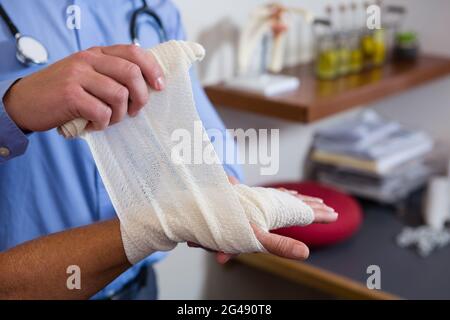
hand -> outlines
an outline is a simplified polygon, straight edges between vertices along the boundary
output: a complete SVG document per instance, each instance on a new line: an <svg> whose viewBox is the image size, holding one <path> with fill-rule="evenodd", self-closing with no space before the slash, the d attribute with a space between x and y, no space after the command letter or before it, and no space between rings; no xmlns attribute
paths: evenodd
<svg viewBox="0 0 450 320"><path fill-rule="evenodd" d="M112 124L119 122L127 113L131 116L135 115L148 101L149 95L147 84L156 90L162 90L164 86L163 72L156 60L151 54L134 45L117 45L105 47L96 47L76 53L18 81L10 89L4 97L4 104L7 112L14 122L24 131L43 131L58 127L76 118L84 118L90 122L86 129L101 130Z"/></svg>
<svg viewBox="0 0 450 320"><path fill-rule="evenodd" d="M309 254L309 249L303 242L287 237L266 232L255 225L252 225L256 237L269 253L282 257L292 259L298 259L303 260L308 258ZM339 215L332 208L325 205L322 200L318 198L301 195L294 191L286 191L287 192L291 192L313 209L314 215L314 219L313 223L330 223L336 221ZM222 261L225 260L225 257L221 257Z"/></svg>
<svg viewBox="0 0 450 320"><path fill-rule="evenodd" d="M309 249L305 244L297 240L279 235L266 232L252 223L252 227L259 242L265 247L267 251L275 255L286 258L303 260L309 257ZM336 221L339 215L332 208L325 205L322 199L318 198L301 195L294 191L284 189L280 189L286 192L289 192L296 196L312 208L315 216L313 223L330 223ZM217 263L224 264L230 260L234 255L221 252L215 252ZM230 177L229 178L230 183L234 184L239 183L236 178ZM202 248L200 245L189 242L187 246L194 247L198 247ZM205 250L213 252L212 250L205 248Z"/></svg>

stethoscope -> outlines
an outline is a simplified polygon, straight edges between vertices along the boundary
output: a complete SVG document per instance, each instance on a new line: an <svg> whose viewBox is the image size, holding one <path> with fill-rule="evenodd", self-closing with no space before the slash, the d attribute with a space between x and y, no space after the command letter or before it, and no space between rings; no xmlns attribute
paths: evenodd
<svg viewBox="0 0 450 320"><path fill-rule="evenodd" d="M48 63L49 55L45 46L38 40L30 36L22 35L7 13L2 5L0 3L0 15L8 27L11 33L16 40L16 57L19 62L26 66L39 65ZM142 0L143 6L133 12L130 24L130 36L132 43L139 46L140 45L138 36L137 23L139 16L146 15L152 18L151 24L157 32L160 43L167 41L168 37L161 19L156 12L149 7L148 6L145 0Z"/></svg>

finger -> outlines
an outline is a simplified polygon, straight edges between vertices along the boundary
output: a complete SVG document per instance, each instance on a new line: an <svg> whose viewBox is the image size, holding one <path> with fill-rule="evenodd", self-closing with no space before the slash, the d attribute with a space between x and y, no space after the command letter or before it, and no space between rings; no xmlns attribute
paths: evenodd
<svg viewBox="0 0 450 320"><path fill-rule="evenodd" d="M298 259L305 260L309 255L309 250L307 246L303 243L294 239L270 233L264 231L255 225L253 223L252 226L256 237L268 252L281 257L292 259Z"/></svg>
<svg viewBox="0 0 450 320"><path fill-rule="evenodd" d="M111 55L125 59L139 66L139 67L147 82L153 89L160 90L164 90L164 75L162 69L152 54L134 45L114 45L116 46L102 47L102 51L104 54Z"/></svg>
<svg viewBox="0 0 450 320"><path fill-rule="evenodd" d="M228 261L236 255L228 254L221 252L217 252L216 255L216 261L220 264L224 264L228 262Z"/></svg>
<svg viewBox="0 0 450 320"><path fill-rule="evenodd" d="M302 201L313 209L318 209L330 212L331 213L335 212L335 210L331 207L328 206L323 203L320 203L313 201L312 202L308 200L306 201Z"/></svg>
<svg viewBox="0 0 450 320"><path fill-rule="evenodd" d="M308 196L300 194L295 190L290 190L282 187L277 189L279 189L279 190L290 193L291 194L295 195L302 200L307 200L309 201L323 203L323 200L319 198L315 197Z"/></svg>
<svg viewBox="0 0 450 320"><path fill-rule="evenodd" d="M205 248L195 243L187 241L187 245L190 247L196 248L200 248L204 249L209 252L215 252L216 256L216 261L220 264L224 264L228 262L229 260L238 255L233 254L229 254L222 252L216 252L212 250L208 249Z"/></svg>
<svg viewBox="0 0 450 320"><path fill-rule="evenodd" d="M111 108L112 112L110 124L115 124L123 119L128 109L128 98L129 94L128 89L111 78L92 70L91 72L87 72L81 81L81 85L85 90L99 99L109 106Z"/></svg>
<svg viewBox="0 0 450 320"><path fill-rule="evenodd" d="M323 203L323 200L320 198L314 197L298 194L297 197L304 201L309 201L314 202Z"/></svg>
<svg viewBox="0 0 450 320"><path fill-rule="evenodd" d="M314 215L314 223L330 223L335 222L338 218L338 213L334 212L330 212L325 210L317 209L313 209Z"/></svg>
<svg viewBox="0 0 450 320"><path fill-rule="evenodd" d="M101 53L99 54L95 54L92 60L92 65L96 71L115 80L127 88L129 92L129 97L130 103L128 107L128 112L130 116L134 116L148 101L149 95L147 84L141 71L138 65L127 60L117 57Z"/></svg>
<svg viewBox="0 0 450 320"><path fill-rule="evenodd" d="M308 201L304 201L305 203L313 209L314 215L314 223L330 223L336 221L338 217L338 213L332 208L322 203Z"/></svg>
<svg viewBox="0 0 450 320"><path fill-rule="evenodd" d="M109 125L112 112L110 108L103 102L94 96L84 90L83 88L79 87L79 90L74 88L72 94L76 95L76 109L79 113L79 117L83 118L89 121L89 125L85 128L88 130L103 130Z"/></svg>

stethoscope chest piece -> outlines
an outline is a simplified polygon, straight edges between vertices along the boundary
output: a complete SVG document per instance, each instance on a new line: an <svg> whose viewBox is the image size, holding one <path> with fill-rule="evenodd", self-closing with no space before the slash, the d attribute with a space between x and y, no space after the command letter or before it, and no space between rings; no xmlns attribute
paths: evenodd
<svg viewBox="0 0 450 320"><path fill-rule="evenodd" d="M47 50L42 43L32 37L19 35L16 40L16 49L17 47L16 55L18 60L22 63L26 65L36 65L47 64L49 56Z"/></svg>
<svg viewBox="0 0 450 320"><path fill-rule="evenodd" d="M7 13L2 5L0 3L0 17L3 19L16 41L16 56L19 62L27 66L36 65L40 65L48 63L49 56L48 52L44 45L33 37L27 36L22 35L17 27L13 22Z"/></svg>

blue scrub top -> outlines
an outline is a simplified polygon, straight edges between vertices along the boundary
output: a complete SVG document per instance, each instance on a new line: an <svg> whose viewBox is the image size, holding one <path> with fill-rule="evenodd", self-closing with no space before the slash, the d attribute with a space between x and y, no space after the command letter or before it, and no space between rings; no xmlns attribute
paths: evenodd
<svg viewBox="0 0 450 320"><path fill-rule="evenodd" d="M16 60L15 40L4 22L0 19L0 148L6 148L10 153L0 157L0 251L4 251L21 243L51 233L115 217L115 213L101 180L87 144L81 139L65 140L54 130L26 135L18 128L5 111L2 99L6 91L17 79L39 70L41 66L25 67ZM129 29L131 13L142 5L142 0L13 0L0 0L5 9L22 34L34 37L44 44L50 55L49 64L81 50L87 49L93 46L104 46L130 43ZM184 39L184 32L179 12L171 1L161 0L147 0L148 5L155 10L161 18L170 39ZM224 126L205 94L196 76L192 74L194 96L199 113L206 129L218 129L224 131ZM115 292L136 275L141 265L152 263L161 259L165 253L156 253L126 272L95 296L104 297ZM141 45L145 48L158 44L158 35L153 26L151 18L143 16L137 21ZM80 7L81 29L72 29L67 27L67 7L74 4ZM223 165L228 174L241 179L240 169L231 163ZM224 141L216 141L221 146L225 145ZM232 139L224 133L226 139ZM219 154L224 150L216 150Z"/></svg>

